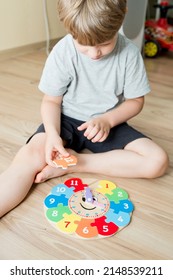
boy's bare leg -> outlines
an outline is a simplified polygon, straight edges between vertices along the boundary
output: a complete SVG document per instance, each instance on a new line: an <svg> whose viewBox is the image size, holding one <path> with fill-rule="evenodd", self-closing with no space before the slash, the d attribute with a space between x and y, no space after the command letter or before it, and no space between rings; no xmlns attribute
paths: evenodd
<svg viewBox="0 0 173 280"><path fill-rule="evenodd" d="M44 153L45 139L45 133L41 133L34 136L30 142L19 151L8 169L0 175L0 217L2 216L20 203L24 198L26 196L34 181L39 182L55 177L63 176L65 173L80 172L84 172L101 174L109 176L139 178L153 178L158 177L164 174L168 166L168 158L165 152L158 146L149 139L142 138L134 141L127 145L124 150L116 150L104 153L94 154L78 154L73 151L69 151L78 157L78 164L65 170L58 168L53 168L46 165Z"/></svg>
<svg viewBox="0 0 173 280"><path fill-rule="evenodd" d="M35 179L36 174L44 168L46 164L44 155L45 137L45 133L40 133L33 137L31 141L26 145L20 149L9 168L0 175L0 217L9 211L21 202L27 194L33 183ZM62 171L59 170L59 175L60 177Z"/></svg>
<svg viewBox="0 0 173 280"><path fill-rule="evenodd" d="M164 174L168 166L168 157L166 153L159 146L149 139L145 138L141 138L130 143L126 146L124 150L115 150L108 152L104 153L92 154L78 154L73 151L72 153L77 155L78 160L78 165L69 168L65 171L70 173L75 172L84 172L101 174L109 176L121 177L134 178L155 178L160 176ZM36 182L38 183L54 177L57 177L60 171L49 166L45 166L45 168L40 172L36 178Z"/></svg>

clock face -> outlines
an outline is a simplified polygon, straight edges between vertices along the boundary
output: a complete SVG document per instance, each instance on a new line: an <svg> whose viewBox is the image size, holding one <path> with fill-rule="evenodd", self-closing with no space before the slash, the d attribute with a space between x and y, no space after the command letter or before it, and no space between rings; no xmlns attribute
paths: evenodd
<svg viewBox="0 0 173 280"><path fill-rule="evenodd" d="M70 199L69 200L69 207L73 213L84 218L89 219L94 218L98 218L105 215L109 209L110 205L108 198L102 194L96 191L92 191L93 198L93 202L91 203L86 201L85 191L79 191L72 195Z"/></svg>
<svg viewBox="0 0 173 280"><path fill-rule="evenodd" d="M93 183L84 184L80 178L72 178L65 181L63 184L59 184L53 187L44 201L45 216L51 224L53 226L58 230L66 234L78 237L87 238L99 238L111 236L129 224L134 207L132 203L128 198L127 192L122 189L117 187L113 182L105 180L97 181L93 178Z"/></svg>

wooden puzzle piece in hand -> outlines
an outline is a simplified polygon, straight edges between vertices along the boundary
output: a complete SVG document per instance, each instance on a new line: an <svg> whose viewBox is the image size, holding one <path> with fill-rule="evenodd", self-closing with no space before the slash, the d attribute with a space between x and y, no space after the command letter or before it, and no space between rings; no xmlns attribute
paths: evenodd
<svg viewBox="0 0 173 280"><path fill-rule="evenodd" d="M56 167L61 167L62 169L66 169L70 166L73 166L77 164L77 160L76 156L72 155L71 155L68 157L64 157L60 155L55 159L53 160L53 164L54 163Z"/></svg>
<svg viewBox="0 0 173 280"><path fill-rule="evenodd" d="M45 199L44 202L45 215L48 220L56 229L65 234L69 234L71 236L83 238L87 239L92 238L99 238L111 236L120 231L130 223L131 218L134 207L132 202L128 198L127 192L122 189L117 187L113 182L103 180L88 184L84 184L80 178L72 178L65 181L63 184L59 184L53 187L50 193Z"/></svg>

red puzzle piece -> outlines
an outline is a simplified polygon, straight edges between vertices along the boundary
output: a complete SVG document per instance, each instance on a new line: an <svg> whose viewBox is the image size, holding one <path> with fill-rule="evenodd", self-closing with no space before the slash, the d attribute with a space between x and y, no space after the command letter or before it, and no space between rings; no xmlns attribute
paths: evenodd
<svg viewBox="0 0 173 280"><path fill-rule="evenodd" d="M74 187L74 189L75 187L74 192L76 192L84 190L84 188L88 186L87 184L83 184L82 180L79 178L72 178L70 179L65 181L64 184L70 188L70 187Z"/></svg>
<svg viewBox="0 0 173 280"><path fill-rule="evenodd" d="M114 234L118 231L119 227L112 222L107 223L105 220L106 218L107 217L103 216L97 219L95 219L95 222L90 225L92 226L96 226L99 234L105 236L110 236Z"/></svg>

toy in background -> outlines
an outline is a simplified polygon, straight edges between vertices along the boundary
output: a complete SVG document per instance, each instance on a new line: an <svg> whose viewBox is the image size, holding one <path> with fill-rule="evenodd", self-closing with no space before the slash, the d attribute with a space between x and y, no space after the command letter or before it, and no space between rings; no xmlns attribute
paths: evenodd
<svg viewBox="0 0 173 280"><path fill-rule="evenodd" d="M126 191L116 186L113 182L105 180L97 181L90 184L84 184L80 178L72 178L65 181L64 184L59 184L54 187L45 199L44 202L45 215L49 222L58 230L65 234L87 239L94 238L98 238L112 236L130 223L132 212L134 209L132 202L128 199L128 195Z"/></svg>
<svg viewBox="0 0 173 280"><path fill-rule="evenodd" d="M173 5L169 5L169 1L163 1L159 4L155 4L154 7L160 9L160 17L158 20L154 20L150 19L145 22L145 40L144 53L146 57L150 57L152 58L158 56L160 52L164 49L169 51L173 51L173 25L169 25L167 17L168 10L173 9Z"/></svg>

